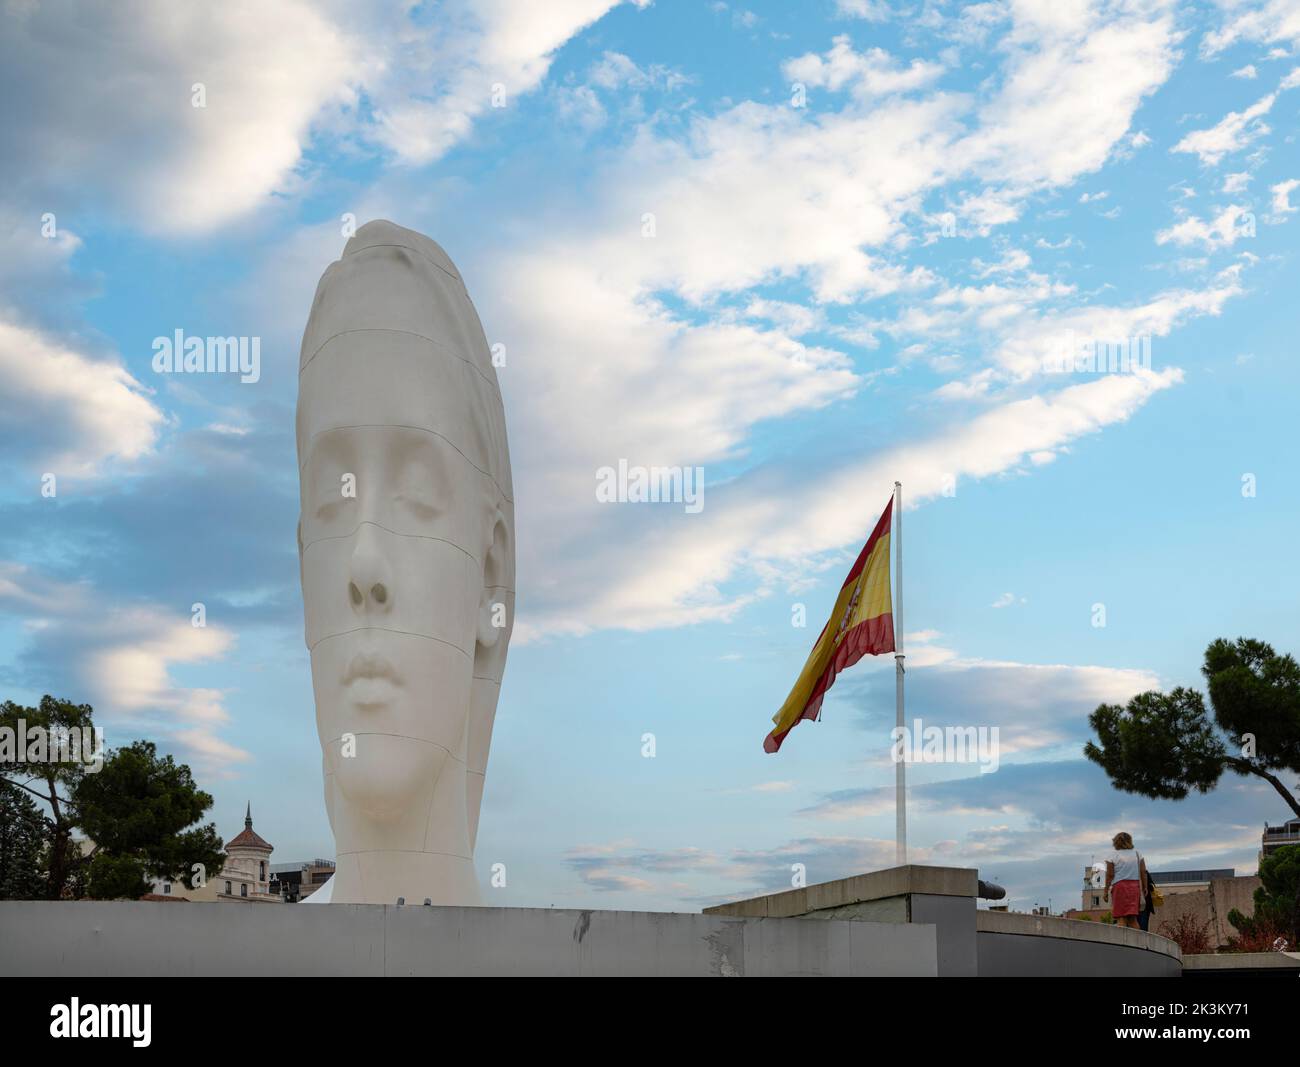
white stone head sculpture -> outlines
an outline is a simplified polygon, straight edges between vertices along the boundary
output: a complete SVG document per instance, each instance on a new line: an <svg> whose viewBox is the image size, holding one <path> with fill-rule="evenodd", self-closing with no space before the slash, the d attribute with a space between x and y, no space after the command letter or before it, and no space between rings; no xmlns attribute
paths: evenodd
<svg viewBox="0 0 1300 1067"><path fill-rule="evenodd" d="M384 220L362 226L320 278L302 343L296 424L301 506L298 537L305 621L324 770L324 795L338 853L331 901L349 903L478 904L473 855L489 747L514 614L515 545L511 479L502 399L484 333L460 275L443 249L427 237Z"/></svg>

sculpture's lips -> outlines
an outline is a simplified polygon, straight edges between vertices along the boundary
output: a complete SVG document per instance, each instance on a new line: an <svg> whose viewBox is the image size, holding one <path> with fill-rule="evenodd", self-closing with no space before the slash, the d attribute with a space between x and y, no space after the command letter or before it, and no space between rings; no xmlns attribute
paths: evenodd
<svg viewBox="0 0 1300 1067"><path fill-rule="evenodd" d="M367 652L358 652L350 661L342 679L342 684L346 686L360 679L384 679L396 685L401 685L401 680L392 664L385 658L377 653Z"/></svg>

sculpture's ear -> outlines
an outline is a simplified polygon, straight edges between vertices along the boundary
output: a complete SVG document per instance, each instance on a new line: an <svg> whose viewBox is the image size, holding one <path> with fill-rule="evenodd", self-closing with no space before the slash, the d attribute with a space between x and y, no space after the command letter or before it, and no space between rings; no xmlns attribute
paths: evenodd
<svg viewBox="0 0 1300 1067"><path fill-rule="evenodd" d="M300 589L305 589L305 581L303 549L302 522L300 517L297 526L297 540L300 571ZM306 612L307 611L305 594L303 598L304 616L304 642L306 645L307 639Z"/></svg>
<svg viewBox="0 0 1300 1067"><path fill-rule="evenodd" d="M512 628L514 560L513 532L503 512L499 508L494 511L492 534L484 564L484 575L480 601L477 634L477 644L484 649L494 648L503 634L508 635Z"/></svg>
<svg viewBox="0 0 1300 1067"><path fill-rule="evenodd" d="M327 817L332 833L334 830L333 806L334 780L334 775L329 765L328 758L323 755L322 763L323 791Z"/></svg>

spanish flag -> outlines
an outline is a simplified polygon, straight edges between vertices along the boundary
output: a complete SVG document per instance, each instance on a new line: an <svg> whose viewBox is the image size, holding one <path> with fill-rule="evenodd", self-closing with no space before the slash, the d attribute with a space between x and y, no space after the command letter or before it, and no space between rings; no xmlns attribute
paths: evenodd
<svg viewBox="0 0 1300 1067"><path fill-rule="evenodd" d="M832 613L788 697L773 719L775 726L764 742L764 752L776 753L789 731L801 720L818 718L824 696L840 672L852 666L864 656L893 652L895 648L890 577L890 537L893 501L892 497L843 584Z"/></svg>

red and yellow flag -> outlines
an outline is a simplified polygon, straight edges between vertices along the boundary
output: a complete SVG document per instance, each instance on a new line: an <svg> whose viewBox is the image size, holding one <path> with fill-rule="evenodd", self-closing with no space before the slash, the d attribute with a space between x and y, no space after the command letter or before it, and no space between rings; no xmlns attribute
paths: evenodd
<svg viewBox="0 0 1300 1067"><path fill-rule="evenodd" d="M764 751L775 753L791 729L801 720L818 718L824 696L840 672L852 666L865 656L895 651L890 576L890 538L893 498L889 502L844 582L833 610L791 692L773 719L775 726L764 742Z"/></svg>

